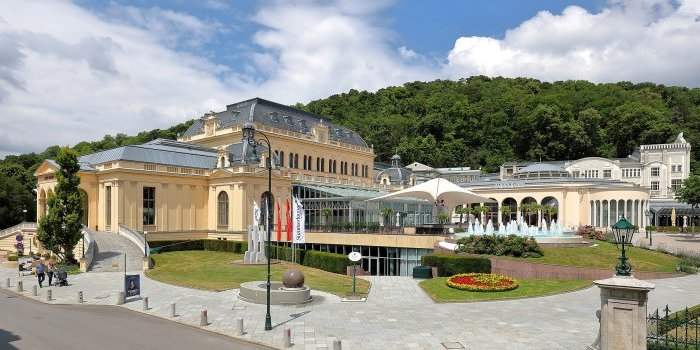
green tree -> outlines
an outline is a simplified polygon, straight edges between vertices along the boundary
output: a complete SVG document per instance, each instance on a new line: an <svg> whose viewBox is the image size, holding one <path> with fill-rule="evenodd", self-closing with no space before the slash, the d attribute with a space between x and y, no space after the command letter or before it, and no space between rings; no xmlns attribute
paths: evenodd
<svg viewBox="0 0 700 350"><path fill-rule="evenodd" d="M81 238L81 221L82 217L81 200L79 189L80 179L77 174L79 170L76 152L67 147L59 149L56 160L60 168L57 174L57 184L55 188L55 193L48 201L48 212L39 222L37 237L44 247L51 251L64 261L69 262L76 262L72 251Z"/></svg>
<svg viewBox="0 0 700 350"><path fill-rule="evenodd" d="M12 226L25 220L25 214L23 213L23 209L32 209L26 206L33 203L31 194L27 192L23 185L13 177L4 176L0 176L0 229Z"/></svg>
<svg viewBox="0 0 700 350"><path fill-rule="evenodd" d="M696 175L692 175L685 179L680 189L676 191L675 195L678 200L685 203L690 205L694 208L700 207L700 176ZM695 232L694 227L692 227L692 232ZM692 225L693 221L694 220L690 220Z"/></svg>

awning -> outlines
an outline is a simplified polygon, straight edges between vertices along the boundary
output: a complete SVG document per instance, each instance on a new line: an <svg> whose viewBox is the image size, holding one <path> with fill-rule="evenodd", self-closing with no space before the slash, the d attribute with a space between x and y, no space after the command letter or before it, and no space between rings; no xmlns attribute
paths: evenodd
<svg viewBox="0 0 700 350"><path fill-rule="evenodd" d="M370 199L368 201L385 200L395 198L416 198L436 202L444 201L445 206L449 207L453 207L457 205L472 203L496 202L494 200L478 195L455 184L443 178L436 178L412 187Z"/></svg>

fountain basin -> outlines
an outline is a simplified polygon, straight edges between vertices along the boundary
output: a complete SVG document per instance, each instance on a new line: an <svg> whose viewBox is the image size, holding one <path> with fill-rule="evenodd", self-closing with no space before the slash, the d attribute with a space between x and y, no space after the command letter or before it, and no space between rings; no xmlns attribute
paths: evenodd
<svg viewBox="0 0 700 350"><path fill-rule="evenodd" d="M282 282L278 281L271 281L270 302L273 305L293 305L307 303L312 301L311 290L309 287L305 286L298 288L285 288ZM266 281L253 281L242 283L239 290L239 299L248 302L259 304L266 304L267 296Z"/></svg>

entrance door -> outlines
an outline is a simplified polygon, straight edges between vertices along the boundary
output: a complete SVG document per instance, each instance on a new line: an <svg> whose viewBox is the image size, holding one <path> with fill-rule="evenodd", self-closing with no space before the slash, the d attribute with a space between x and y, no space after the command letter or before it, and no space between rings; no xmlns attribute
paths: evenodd
<svg viewBox="0 0 700 350"><path fill-rule="evenodd" d="M370 275L379 275L378 265L379 261L379 259L375 257L370 257L369 260L369 271Z"/></svg>

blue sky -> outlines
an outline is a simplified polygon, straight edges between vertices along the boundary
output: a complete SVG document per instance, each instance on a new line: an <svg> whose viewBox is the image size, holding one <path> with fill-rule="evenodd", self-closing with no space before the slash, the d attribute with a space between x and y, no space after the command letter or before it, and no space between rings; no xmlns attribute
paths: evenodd
<svg viewBox="0 0 700 350"><path fill-rule="evenodd" d="M428 57L439 59L452 49L455 39L461 36L482 36L502 38L508 29L513 28L542 11L559 13L568 6L576 5L594 12L599 11L607 2L603 0L573 1L553 0L524 1L520 0L482 0L478 1L448 0L438 2L421 0L404 0L394 2L373 15L373 20L393 33L391 40L397 47L404 46ZM237 1L233 0L195 1L180 0L160 1L130 0L82 0L77 3L98 13L109 13L109 8L117 5L141 8L156 8L190 14L204 21L214 21L225 26L227 30L219 32L202 48L196 48L196 52L203 54L217 63L234 67L246 64L249 58L245 54L248 49L257 46L251 40L255 32L261 29L260 25L250 18L269 1ZM179 47L185 51L193 48Z"/></svg>
<svg viewBox="0 0 700 350"><path fill-rule="evenodd" d="M302 103L352 89L374 91L381 88L417 80L458 79L476 75L535 78L545 81L583 79L595 82L650 82L693 87L700 87L700 0L643 0L535 1L313 0L271 0L261 1L189 0L152 1L140 0L53 0L48 1L0 0L0 147L0 155L40 151L51 145L99 139L105 134L126 133L133 134L143 130L168 127L211 110L223 110L227 104L257 96L287 104Z"/></svg>

